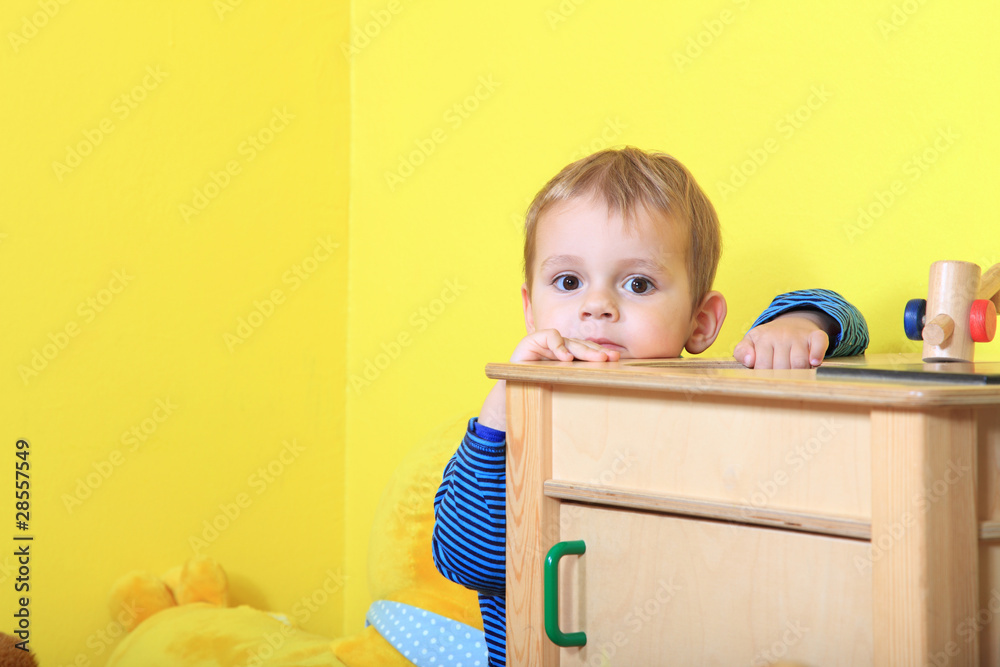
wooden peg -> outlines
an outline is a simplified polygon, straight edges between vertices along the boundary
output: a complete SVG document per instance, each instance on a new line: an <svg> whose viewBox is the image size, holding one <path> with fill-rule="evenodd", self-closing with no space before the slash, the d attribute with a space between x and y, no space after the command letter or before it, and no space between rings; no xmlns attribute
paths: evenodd
<svg viewBox="0 0 1000 667"><path fill-rule="evenodd" d="M925 326L923 333L923 360L927 362L950 361L973 361L974 345L970 332L969 315L972 303L980 291L980 267L974 263L958 261L939 261L932 264L930 270L928 295L925 322L936 323L933 327ZM944 314L952 324L949 331L947 326L939 326L945 321L936 319ZM940 343L931 342L940 339Z"/></svg>
<svg viewBox="0 0 1000 667"><path fill-rule="evenodd" d="M923 340L928 343L935 346L941 346L950 338L954 330L954 320L947 314L941 313L925 326L923 330Z"/></svg>

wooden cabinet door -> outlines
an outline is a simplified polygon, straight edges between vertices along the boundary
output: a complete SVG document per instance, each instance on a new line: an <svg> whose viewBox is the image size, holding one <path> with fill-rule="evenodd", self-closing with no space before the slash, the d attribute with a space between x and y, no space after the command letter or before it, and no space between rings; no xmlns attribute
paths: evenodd
<svg viewBox="0 0 1000 667"><path fill-rule="evenodd" d="M561 539L585 541L585 555L564 557L560 565L560 626L563 632L584 631L588 637L585 647L561 649L560 665L651 667L658 665L746 665L754 667L784 660L810 665L857 667L872 664L872 609L870 568L858 567L867 554L865 541L683 518L667 515L562 503L560 510Z"/></svg>

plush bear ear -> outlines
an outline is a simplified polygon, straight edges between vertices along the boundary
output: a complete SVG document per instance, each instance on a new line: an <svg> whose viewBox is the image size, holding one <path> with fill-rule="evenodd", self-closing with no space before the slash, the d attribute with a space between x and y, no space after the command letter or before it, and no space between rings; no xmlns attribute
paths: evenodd
<svg viewBox="0 0 1000 667"><path fill-rule="evenodd" d="M113 585L109 599L109 610L112 618L120 624L129 633L140 623L157 612L177 604L170 590L162 580L147 572L134 571L120 577Z"/></svg>
<svg viewBox="0 0 1000 667"><path fill-rule="evenodd" d="M224 607L228 605L228 584L226 574L218 563L210 557L202 555L193 557L185 563L174 591L178 604L186 604L196 602L205 602Z"/></svg>
<svg viewBox="0 0 1000 667"><path fill-rule="evenodd" d="M33 654L24 648L25 642L20 646L17 645L23 641L13 636L0 632L0 666L5 667L37 667L37 662Z"/></svg>
<svg viewBox="0 0 1000 667"><path fill-rule="evenodd" d="M172 594L176 601L176 592L179 586L181 576L183 569L183 565L176 565L166 572L160 577Z"/></svg>

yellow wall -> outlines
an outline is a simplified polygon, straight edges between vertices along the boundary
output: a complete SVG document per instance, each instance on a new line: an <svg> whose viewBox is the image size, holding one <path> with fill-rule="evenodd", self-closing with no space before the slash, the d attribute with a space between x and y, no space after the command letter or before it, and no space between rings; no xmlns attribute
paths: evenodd
<svg viewBox="0 0 1000 667"><path fill-rule="evenodd" d="M10 0L0 11L0 119L4 137L0 176L0 273L4 286L0 444L27 437L32 447L32 643L45 664L101 664L107 653L105 595L113 579L134 567L160 572L191 554L190 540L237 498L252 501L206 549L231 571L235 601L307 615L306 628L332 637L357 631L367 607L366 556L373 513L385 481L408 450L434 426L478 407L490 384L481 371L487 361L506 359L523 332L519 300L522 212L541 184L567 162L604 146L627 144L670 151L688 164L720 210L726 245L717 285L730 299L730 317L712 354L726 354L773 294L806 285L836 288L866 312L877 352L919 349L901 336L900 312L905 299L925 294L928 264L942 258L1000 262L991 205L1000 132L995 129L998 6L984 1L957 6L908 0L827 4L724 0L702 3L470 2L215 0L160 8L147 3ZM0 614L14 610L12 556L0 557ZM276 290L281 301L240 344L238 326ZM298 606L326 584L337 591L316 612ZM77 507L64 500L89 478L95 488ZM278 463L286 439L305 449L286 465ZM282 473L263 487L253 474L270 463ZM979 358L1000 358L996 344L978 349ZM258 151L247 139L260 134L271 142ZM147 429L138 445L122 434ZM296 266L316 269L297 283Z"/></svg>
<svg viewBox="0 0 1000 667"><path fill-rule="evenodd" d="M0 281L4 286L0 443L11 468L18 437L31 443L31 644L44 665L103 664L118 627L108 616L105 599L113 580L133 568L162 572L192 554L191 536L205 539L203 551L219 559L230 573L234 601L296 614L310 630L335 636L341 631L343 558L344 354L346 339L348 64L336 47L348 26L348 7L319 1L160 3L11 0L0 9L3 152L0 164ZM13 498L10 490L0 566L0 609L8 632L14 607ZM205 521L222 529L206 533Z"/></svg>
<svg viewBox="0 0 1000 667"><path fill-rule="evenodd" d="M818 285L837 289L862 309L872 327L874 352L920 349L903 338L900 313L907 298L925 296L928 267L933 260L951 258L990 264L1000 261L994 199L1000 131L994 114L1000 94L993 77L1000 54L996 32L1000 7L984 0L960 5L909 0L810 3L721 0L710 2L603 2L574 0L492 3L360 0L354 4L352 27L361 30L384 10L397 9L353 57L350 305L348 375L356 389L348 392L347 567L353 572L364 568L367 531L380 488L416 435L460 412L477 410L490 384L481 371L486 362L506 359L524 331L520 308L520 215L543 182L569 161L606 145L630 144L672 152L688 165L716 204L724 227L725 248L716 286L730 299L730 317L710 354L727 354L772 295L791 289ZM359 618L368 602L362 577L348 583L345 618ZM890 202L875 218L858 220L858 208L878 210L879 196ZM979 359L1000 358L1000 342L979 347ZM462 288L450 304L442 299L450 281ZM745 182L733 177L733 169L748 171ZM400 335L410 342L391 354Z"/></svg>

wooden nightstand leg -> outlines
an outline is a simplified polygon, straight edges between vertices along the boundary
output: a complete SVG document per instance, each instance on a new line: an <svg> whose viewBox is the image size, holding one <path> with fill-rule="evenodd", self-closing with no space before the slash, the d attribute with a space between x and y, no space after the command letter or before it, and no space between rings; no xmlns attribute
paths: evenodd
<svg viewBox="0 0 1000 667"><path fill-rule="evenodd" d="M559 648L544 637L544 615L543 565L545 556L551 546L559 540L558 502L543 495L543 485L552 475L551 387L547 385L530 385L509 381L506 386L507 398L507 529L506 556L507 664L513 667L559 665Z"/></svg>
<svg viewBox="0 0 1000 667"><path fill-rule="evenodd" d="M870 562L857 565L872 567L874 664L882 667L942 665L971 667L978 664L979 636L962 630L978 613L978 523L976 507L976 426L972 409L942 409L931 412L885 409L872 412L872 538Z"/></svg>

